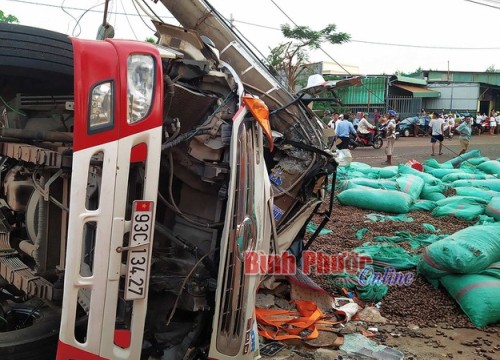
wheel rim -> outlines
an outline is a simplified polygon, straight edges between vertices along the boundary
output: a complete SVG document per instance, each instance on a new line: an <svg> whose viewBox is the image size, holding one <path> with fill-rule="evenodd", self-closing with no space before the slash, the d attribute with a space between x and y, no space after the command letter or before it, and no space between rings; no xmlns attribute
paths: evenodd
<svg viewBox="0 0 500 360"><path fill-rule="evenodd" d="M381 138L377 138L374 143L373 147L376 149L377 149L381 148L383 144L383 140Z"/></svg>

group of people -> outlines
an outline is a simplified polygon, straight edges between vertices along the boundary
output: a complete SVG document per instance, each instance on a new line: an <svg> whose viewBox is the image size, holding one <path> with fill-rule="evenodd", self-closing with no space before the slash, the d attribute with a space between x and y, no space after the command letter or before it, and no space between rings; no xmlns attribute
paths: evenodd
<svg viewBox="0 0 500 360"><path fill-rule="evenodd" d="M392 165L392 157L394 145L396 138L396 129L397 123L396 114L392 111L385 115L374 112L374 125L368 121L369 115L359 111L355 115L348 113L344 115L326 110L324 119L325 125L334 130L335 135L330 138L332 146L336 146L337 149L347 149L350 141L351 135L359 141L360 137L364 137L368 140L368 145L373 144L373 133L369 130L379 127L385 127L386 135L386 145L385 150L386 156L386 160L382 165ZM431 137L431 156L436 156L436 144L438 144L438 155L442 155L443 141L445 137L451 137L454 131L459 134L459 138L461 150L459 156L468 150L472 134L473 126L478 126L475 124L481 124L485 121L490 121L489 126L491 135L493 135L498 122L500 125L500 113L497 117L495 112L486 120L483 115L478 114L475 121L470 114L465 114L462 122L455 128L456 117L451 114L433 112L431 117L428 116L423 108L419 118L424 119L431 119L422 123L423 127L418 128L418 132Z"/></svg>
<svg viewBox="0 0 500 360"><path fill-rule="evenodd" d="M480 134L487 129L489 129L489 134L495 137L497 126L500 127L500 113L494 111L494 110L490 112L490 116L488 116L484 113L482 114L478 114L475 118L472 126L477 130L478 135L482 135Z"/></svg>
<svg viewBox="0 0 500 360"><path fill-rule="evenodd" d="M370 129L374 129L378 126L386 126L386 137L387 141L385 150L387 158L383 165L391 165L392 155L394 144L396 137L396 127L395 114L389 113L387 115L381 115L375 112L375 126L368 121L369 116L367 113L357 112L355 116L351 121L352 114L349 113L345 115L337 112L332 113L326 109L324 121L327 126L335 130L335 136L331 139L335 144L338 149L348 149L351 135L359 141L359 138L363 137L367 139L367 145L373 145L373 133Z"/></svg>
<svg viewBox="0 0 500 360"><path fill-rule="evenodd" d="M438 151L438 155L442 155L442 149L445 132L445 122L449 120L444 117L445 116L440 116L436 113L432 113L432 118L429 123L429 132L431 136L431 156L435 156L435 147L436 143L439 143ZM471 114L465 114L463 121L454 130L459 133L459 137L461 149L459 155L461 155L467 151L469 146L472 133L471 118ZM453 128L448 130L449 131L453 131Z"/></svg>

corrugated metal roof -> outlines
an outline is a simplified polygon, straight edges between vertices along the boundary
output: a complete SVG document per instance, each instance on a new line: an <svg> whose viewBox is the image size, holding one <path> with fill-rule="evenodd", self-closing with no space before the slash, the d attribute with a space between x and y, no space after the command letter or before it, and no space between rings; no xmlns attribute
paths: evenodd
<svg viewBox="0 0 500 360"><path fill-rule="evenodd" d="M393 84L393 86L397 87L410 92L413 94L413 97L420 98L431 98L440 97L440 92L434 91L425 87L421 87L408 85L400 84Z"/></svg>
<svg viewBox="0 0 500 360"><path fill-rule="evenodd" d="M391 81L395 81L407 83L411 84L422 85L427 85L427 81L425 79L415 78L397 75L395 75L391 77Z"/></svg>
<svg viewBox="0 0 500 360"><path fill-rule="evenodd" d="M432 71L432 70L427 73L429 83L434 82L448 81L449 82L473 82L489 84L493 85L500 86L500 73L494 72L484 72L480 73L476 72L461 72L453 71L449 72L443 71Z"/></svg>
<svg viewBox="0 0 500 360"><path fill-rule="evenodd" d="M336 93L344 105L367 104L385 104L385 97L386 77L370 77L368 78L363 78L361 86L351 87L337 90Z"/></svg>

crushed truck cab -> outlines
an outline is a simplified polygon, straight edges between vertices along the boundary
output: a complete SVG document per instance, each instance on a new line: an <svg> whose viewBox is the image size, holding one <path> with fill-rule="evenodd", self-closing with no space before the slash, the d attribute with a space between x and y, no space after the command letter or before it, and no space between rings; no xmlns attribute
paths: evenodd
<svg viewBox="0 0 500 360"><path fill-rule="evenodd" d="M335 167L323 140L322 129L316 115L283 87L202 1L163 2L186 28L157 23L158 44L124 40L83 40L48 31L19 25L0 24L1 53L0 58L0 162L0 358L9 360L44 359L255 359L260 357L255 310L256 293L266 274L246 271L251 253L280 254L291 246L300 250L307 223L323 202L323 188ZM205 21L192 31L199 10L205 13Z"/></svg>

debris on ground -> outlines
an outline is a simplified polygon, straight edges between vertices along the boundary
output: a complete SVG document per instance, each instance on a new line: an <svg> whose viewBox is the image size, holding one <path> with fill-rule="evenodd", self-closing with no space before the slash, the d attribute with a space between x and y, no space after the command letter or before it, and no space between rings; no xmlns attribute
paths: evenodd
<svg viewBox="0 0 500 360"><path fill-rule="evenodd" d="M470 359L475 358L500 359L500 286L500 242L496 240L500 231L500 179L500 162L483 157L477 150L441 164L434 159L423 162L422 171L404 164L382 168L352 162L338 171L333 215L308 250L331 255L353 254L369 256L373 262L364 267L364 271L324 272L330 265L322 263L320 272L311 271L308 276L287 277L286 296L275 294L275 304L268 309L278 311L275 315L294 318L292 322L275 327L268 342L277 334L295 333L295 341L284 339L280 341L288 352L277 352L272 359L424 359L439 358ZM307 242L323 219L315 214L308 225ZM307 314L297 310L297 304L309 299ZM459 241L463 233L468 240ZM259 323L259 329L264 329L266 324Z"/></svg>

